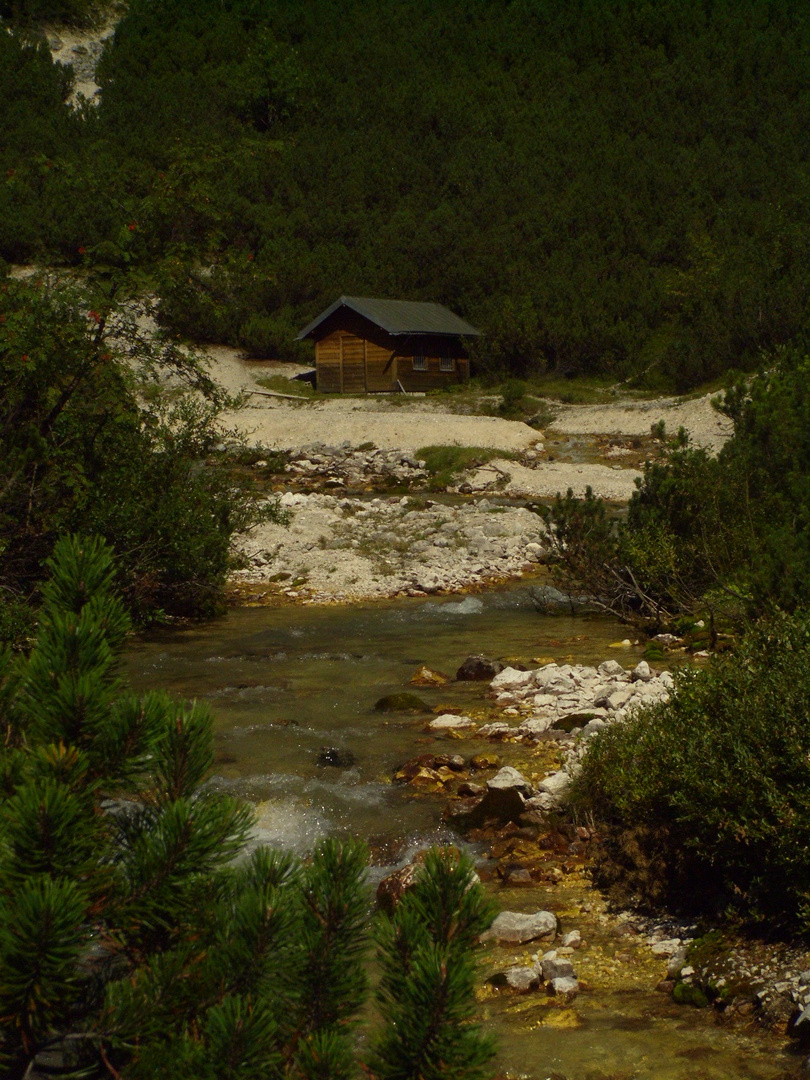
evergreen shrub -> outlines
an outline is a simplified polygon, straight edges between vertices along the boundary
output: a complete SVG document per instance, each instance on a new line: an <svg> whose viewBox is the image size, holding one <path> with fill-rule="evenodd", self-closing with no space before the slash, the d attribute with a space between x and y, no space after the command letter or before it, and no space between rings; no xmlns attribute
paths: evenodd
<svg viewBox="0 0 810 1080"><path fill-rule="evenodd" d="M127 692L119 675L119 657L130 623L113 589L112 551L102 541L67 538L57 544L43 598L36 644L27 660L0 651L0 1073L11 1080L30 1076L44 1051L58 1055L62 1075L130 1080L238 1080L372 1076L385 1080L481 1077L493 1047L471 1022L475 943L493 916L468 860L450 852L430 852L419 879L392 916L381 917L375 929L381 978L377 993L379 1020L361 1048L358 1014L367 1001L370 908L363 844L325 840L307 863L262 847L247 851L253 818L249 807L205 784L213 759L212 719L204 708L152 693L138 699Z"/></svg>
<svg viewBox="0 0 810 1080"><path fill-rule="evenodd" d="M551 527L550 542L557 557L556 570L568 588L583 588L617 616L656 627L674 625L682 613L705 617L713 638L716 622L740 621L777 609L789 611L810 604L810 358L805 347L798 345L771 353L761 374L736 383L714 401L717 409L733 422L733 434L717 454L691 444L683 429L668 441L662 458L647 462L624 519L609 511L605 503L588 491L584 499L574 498L571 491L542 512ZM652 433L660 438L665 434L657 424Z"/></svg>

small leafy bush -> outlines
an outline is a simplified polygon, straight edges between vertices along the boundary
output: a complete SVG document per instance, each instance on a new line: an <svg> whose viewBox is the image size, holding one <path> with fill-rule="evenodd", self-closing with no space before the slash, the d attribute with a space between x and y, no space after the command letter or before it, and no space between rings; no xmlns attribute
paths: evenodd
<svg viewBox="0 0 810 1080"><path fill-rule="evenodd" d="M810 658L810 614L806 610L791 616L779 614L752 628L735 649L714 661L706 670L680 670L671 700L643 710L595 737L576 783L576 799L605 825L600 874L602 885L620 885L647 900L670 899L692 909L730 908L750 919L767 919L796 930L810 928Z"/></svg>
<svg viewBox="0 0 810 1080"><path fill-rule="evenodd" d="M507 417L514 417L523 413L527 389L526 383L518 379L510 379L502 387L502 398L499 408L500 414Z"/></svg>
<svg viewBox="0 0 810 1080"><path fill-rule="evenodd" d="M221 607L223 585L230 567L230 538L266 514L278 516L276 504L262 501L248 481L221 468L201 468L224 440L216 419L225 399L197 362L164 337L143 339L132 319L95 292L37 280L5 283L0 291L0 587L7 595L30 596L42 577L42 567L60 533L81 529L104 536L117 551L119 580L131 611L147 622L158 611L185 616L209 615Z"/></svg>

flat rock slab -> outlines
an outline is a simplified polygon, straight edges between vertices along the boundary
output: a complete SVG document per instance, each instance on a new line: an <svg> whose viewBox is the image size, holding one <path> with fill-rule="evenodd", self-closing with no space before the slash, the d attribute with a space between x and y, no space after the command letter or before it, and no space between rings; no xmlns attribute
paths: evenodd
<svg viewBox="0 0 810 1080"><path fill-rule="evenodd" d="M539 983L539 974L535 966L520 966L516 965L494 975L488 980L495 987L509 989L523 993L538 987Z"/></svg>
<svg viewBox="0 0 810 1080"><path fill-rule="evenodd" d="M471 728L475 726L475 721L471 718L467 716L451 714L442 714L430 722L429 726L430 730L438 731L442 730Z"/></svg>

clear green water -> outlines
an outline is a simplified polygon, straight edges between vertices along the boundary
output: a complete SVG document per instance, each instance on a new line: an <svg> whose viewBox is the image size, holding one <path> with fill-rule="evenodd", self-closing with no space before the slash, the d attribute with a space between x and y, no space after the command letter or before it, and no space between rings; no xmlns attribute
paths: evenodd
<svg viewBox="0 0 810 1080"><path fill-rule="evenodd" d="M215 718L219 759L213 783L258 804L256 841L305 850L324 834L357 834L369 839L395 863L429 842L453 839L439 821L444 802L390 784L391 772L407 758L441 745L424 731L426 716L383 715L372 710L379 696L401 690L421 663L452 675L467 654L591 663L611 656L628 665L637 661L640 649L608 650L609 644L626 637L627 629L610 620L538 615L526 589L511 589L465 598L423 599L329 608L237 609L218 621L194 629L161 633L133 645L127 656L128 675L137 690L156 688L209 703ZM600 971L569 1011L547 1006L541 994L529 998L493 997L481 1002L482 1019L501 1035L500 1068L539 1080L557 1074L571 1080L774 1080L797 1062L782 1055L780 1043L719 1028L710 1013L680 1008L652 990L658 977L640 970L647 953L639 949L639 972L630 980L626 971L612 980ZM504 907L519 910L555 909L568 927L578 926L590 947L576 962L585 969L592 957L620 949L587 914L570 915L580 898L558 888L505 892L498 898ZM487 701L487 684L453 683L443 689L415 690L431 712L437 705L474 706ZM318 752L325 746L352 752L356 764L344 770L318 764ZM493 968L520 956L491 948L484 962ZM471 755L488 745L474 740L453 744L453 749Z"/></svg>

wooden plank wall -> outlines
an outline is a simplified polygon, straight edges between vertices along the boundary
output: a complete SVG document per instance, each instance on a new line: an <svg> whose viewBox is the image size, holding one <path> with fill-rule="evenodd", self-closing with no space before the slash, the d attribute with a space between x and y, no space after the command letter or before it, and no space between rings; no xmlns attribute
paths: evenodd
<svg viewBox="0 0 810 1080"><path fill-rule="evenodd" d="M340 393L342 389L341 332L334 332L316 343L316 375L318 391L329 393Z"/></svg>
<svg viewBox="0 0 810 1080"><path fill-rule="evenodd" d="M389 347L345 330L336 330L316 343L317 388L322 393L341 393L390 392L397 389L398 381L406 391L424 391L440 388L452 382L463 381L469 377L468 360L455 356L455 370L451 372L440 371L440 355L427 356L427 371L413 371L413 356L399 356ZM439 346L447 349L444 355L452 355L448 342Z"/></svg>
<svg viewBox="0 0 810 1080"><path fill-rule="evenodd" d="M343 381L343 393L364 393L366 389L365 364L365 342L359 337L349 334L343 334L341 338Z"/></svg>
<svg viewBox="0 0 810 1080"><path fill-rule="evenodd" d="M369 392L390 392L395 388L396 372L396 360L391 349L380 346L366 339L366 387Z"/></svg>

